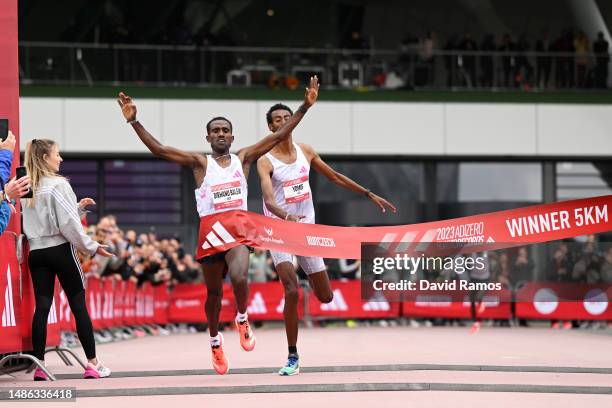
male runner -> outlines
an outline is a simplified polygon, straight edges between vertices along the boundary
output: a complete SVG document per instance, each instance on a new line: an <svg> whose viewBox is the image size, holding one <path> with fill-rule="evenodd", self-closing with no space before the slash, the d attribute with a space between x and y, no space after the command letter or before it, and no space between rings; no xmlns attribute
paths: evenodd
<svg viewBox="0 0 612 408"><path fill-rule="evenodd" d="M150 134L136 118L136 106L129 96L120 92L118 102L127 121L131 125L140 139L154 155L178 164L191 167L198 187L195 191L198 212L201 217L211 214L236 209L247 210L247 179L251 164L277 144L289 138L292 131L317 99L319 86L317 76L311 78L302 104L294 117L283 126L253 145L246 147L231 155L229 150L234 139L231 121L222 117L215 117L206 124L207 134L206 139L211 145L212 155L186 152L169 146L163 145ZM235 323L239 331L241 347L246 351L254 350L256 340L248 321L247 311L249 250L246 246L240 245L228 251L204 258L202 261L207 292L207 298L205 307L209 328L213 367L218 374L226 374L229 369L229 363L223 352L223 337L218 331L219 314L221 307L223 277L229 271L238 310Z"/></svg>
<svg viewBox="0 0 612 408"><path fill-rule="evenodd" d="M397 209L386 200L373 193L342 174L338 173L325 163L312 147L299 143L294 143L291 136L278 144L258 160L257 166L262 188L265 215L298 222L315 223L315 213L309 183L309 172L311 167L334 183L357 193L365 195L385 212L388 206L394 213ZM277 272L285 290L284 316L289 350L289 356L286 365L279 370L280 375L294 375L299 373L299 357L297 352L298 318L298 281L296 271L292 262L293 254L270 251ZM306 274L314 294L322 303L329 303L333 299L333 295L323 258L298 256L299 264ZM275 133L293 119L293 113L289 107L276 103L266 114L269 129Z"/></svg>

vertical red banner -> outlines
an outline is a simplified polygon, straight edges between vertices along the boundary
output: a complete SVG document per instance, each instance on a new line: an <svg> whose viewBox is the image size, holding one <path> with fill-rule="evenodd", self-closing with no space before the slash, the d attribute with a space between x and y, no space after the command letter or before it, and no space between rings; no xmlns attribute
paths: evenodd
<svg viewBox="0 0 612 408"><path fill-rule="evenodd" d="M12 170L11 174L14 175L15 169L19 164L19 85L18 62L18 17L17 0L2 0L0 8L0 110L0 118L8 118L10 128L17 138L17 145L14 153ZM13 215L9 224L8 230L20 233L20 225L19 221L20 217Z"/></svg>

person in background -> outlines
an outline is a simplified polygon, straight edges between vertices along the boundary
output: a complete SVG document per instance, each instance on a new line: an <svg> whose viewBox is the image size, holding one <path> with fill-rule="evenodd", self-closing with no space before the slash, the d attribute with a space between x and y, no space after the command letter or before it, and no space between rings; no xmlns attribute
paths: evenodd
<svg viewBox="0 0 612 408"><path fill-rule="evenodd" d="M7 227L12 213L15 212L13 200L21 197L29 192L30 184L30 178L26 176L18 180L14 179L9 181L13 155L16 144L16 138L10 130L8 136L3 142L0 142L0 236Z"/></svg>

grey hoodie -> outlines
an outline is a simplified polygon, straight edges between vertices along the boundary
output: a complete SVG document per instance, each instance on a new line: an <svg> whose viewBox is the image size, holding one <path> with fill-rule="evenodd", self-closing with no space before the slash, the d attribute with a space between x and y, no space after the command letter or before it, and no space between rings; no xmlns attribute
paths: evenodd
<svg viewBox="0 0 612 408"><path fill-rule="evenodd" d="M85 232L80 220L78 206L75 194L67 180L60 177L43 177L35 195L35 203L33 207L29 207L26 200L22 198L23 228L30 245L30 250L42 249L57 246L69 242L79 250L92 255L97 251L99 244L91 239Z"/></svg>

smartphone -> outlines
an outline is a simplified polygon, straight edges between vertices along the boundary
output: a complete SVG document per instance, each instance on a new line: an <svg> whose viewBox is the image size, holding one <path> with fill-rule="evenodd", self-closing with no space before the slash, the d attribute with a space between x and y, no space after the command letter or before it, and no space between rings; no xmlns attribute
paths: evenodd
<svg viewBox="0 0 612 408"><path fill-rule="evenodd" d="M3 118L1 119L0 120L0 141L3 141L7 139L8 135L9 127L9 123L8 119Z"/></svg>
<svg viewBox="0 0 612 408"><path fill-rule="evenodd" d="M17 167L16 170L16 178L19 179L26 176L27 175L27 171L25 167L21 166L23 167ZM28 193L21 198L33 198L32 189L29 189Z"/></svg>

